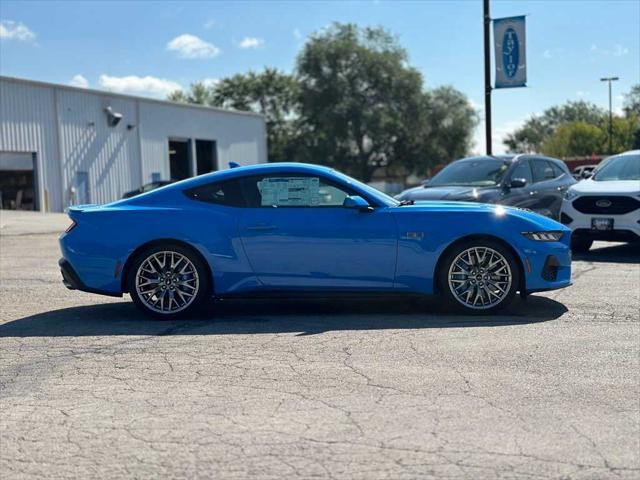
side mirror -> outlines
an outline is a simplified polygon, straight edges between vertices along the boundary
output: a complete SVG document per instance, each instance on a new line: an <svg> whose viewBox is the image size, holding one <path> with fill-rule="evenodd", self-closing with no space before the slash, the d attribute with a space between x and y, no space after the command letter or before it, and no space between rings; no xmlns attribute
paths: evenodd
<svg viewBox="0 0 640 480"><path fill-rule="evenodd" d="M362 212L369 212L374 210L365 199L359 196L349 196L345 198L343 203L343 207L358 210Z"/></svg>
<svg viewBox="0 0 640 480"><path fill-rule="evenodd" d="M527 182L527 180L523 178L512 178L508 184L509 188L521 188L526 186Z"/></svg>

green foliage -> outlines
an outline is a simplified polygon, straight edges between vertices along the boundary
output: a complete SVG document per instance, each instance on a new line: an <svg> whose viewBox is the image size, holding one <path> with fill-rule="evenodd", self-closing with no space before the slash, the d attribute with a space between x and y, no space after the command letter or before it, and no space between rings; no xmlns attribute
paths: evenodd
<svg viewBox="0 0 640 480"><path fill-rule="evenodd" d="M238 74L224 79L209 88L200 83L193 84L189 92L175 92L168 96L170 100L196 103L261 113L266 119L270 161L296 160L330 165L354 175L364 181L369 181L374 170L381 165L403 173L424 174L430 167L468 154L477 116L464 95L450 86L424 92L421 73L408 65L407 53L386 30L379 28L360 28L352 24L334 24L328 28L310 37L297 59L296 75L289 75L267 68L261 73Z"/></svg>
<svg viewBox="0 0 640 480"><path fill-rule="evenodd" d="M587 156L601 151L602 146L606 141L606 134L597 126L581 121L576 122L564 123L557 128L551 137L544 142L541 147L541 152L554 157Z"/></svg>
<svg viewBox="0 0 640 480"><path fill-rule="evenodd" d="M626 117L635 117L636 119L640 118L640 84L635 84L631 89L624 97L624 107L623 107Z"/></svg>
<svg viewBox="0 0 640 480"><path fill-rule="evenodd" d="M370 180L373 171L380 166L422 173L430 166L453 159L457 155L466 153L475 121L475 113L464 96L448 86L428 93L423 92L421 73L409 66L406 52L388 32L381 28L360 28L352 24L334 24L329 28L311 37L298 57L297 72L301 87L301 123L304 134L301 151L305 160L330 165L354 175L364 181Z"/></svg>
<svg viewBox="0 0 640 480"><path fill-rule="evenodd" d="M540 152L543 145L549 141L558 127L563 124L581 122L592 125L598 125L606 114L604 110L591 103L583 101L570 102L563 105L552 107L546 110L539 116L532 116L523 126L507 136L504 142L511 153L521 153Z"/></svg>
<svg viewBox="0 0 640 480"><path fill-rule="evenodd" d="M600 121L598 126L584 122L571 122L560 125L553 134L541 147L541 152L548 155L563 158L577 156L588 156L592 154L608 153L608 118ZM618 153L636 148L637 133L640 129L640 121L635 117L614 117L612 123L612 149L614 153Z"/></svg>

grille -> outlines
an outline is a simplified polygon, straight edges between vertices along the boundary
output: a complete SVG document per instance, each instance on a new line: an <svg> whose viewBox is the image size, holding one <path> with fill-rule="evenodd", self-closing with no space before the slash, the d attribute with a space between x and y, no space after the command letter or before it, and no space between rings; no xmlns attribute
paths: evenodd
<svg viewBox="0 0 640 480"><path fill-rule="evenodd" d="M573 202L573 207L579 212L587 214L626 214L640 208L640 201L628 196L584 196L577 199Z"/></svg>

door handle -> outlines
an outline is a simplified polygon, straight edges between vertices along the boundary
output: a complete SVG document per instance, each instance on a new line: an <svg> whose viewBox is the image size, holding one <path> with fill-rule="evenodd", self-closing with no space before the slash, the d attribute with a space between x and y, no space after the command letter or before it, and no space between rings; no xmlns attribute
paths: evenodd
<svg viewBox="0 0 640 480"><path fill-rule="evenodd" d="M529 194L531 195L535 195L539 192L537 191L530 191Z"/></svg>
<svg viewBox="0 0 640 480"><path fill-rule="evenodd" d="M273 225L263 224L258 224L256 225L249 226L248 225L247 230L256 231L266 231L275 230L277 226Z"/></svg>

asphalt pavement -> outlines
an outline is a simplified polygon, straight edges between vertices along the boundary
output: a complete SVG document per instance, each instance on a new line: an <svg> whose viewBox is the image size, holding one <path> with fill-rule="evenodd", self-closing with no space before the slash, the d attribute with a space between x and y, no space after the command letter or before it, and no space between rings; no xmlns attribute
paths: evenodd
<svg viewBox="0 0 640 480"><path fill-rule="evenodd" d="M574 286L518 301L502 316L468 317L441 313L435 300L358 299L216 302L199 318L182 321L152 321L140 314L129 300L69 291L59 282L57 233L69 223L65 216L0 211L0 478L101 478L362 479L469 478L640 479L640 252L628 245L597 243L591 252L574 260Z"/></svg>

